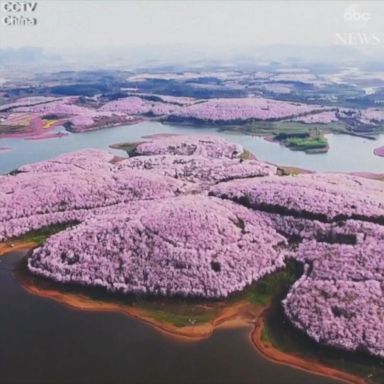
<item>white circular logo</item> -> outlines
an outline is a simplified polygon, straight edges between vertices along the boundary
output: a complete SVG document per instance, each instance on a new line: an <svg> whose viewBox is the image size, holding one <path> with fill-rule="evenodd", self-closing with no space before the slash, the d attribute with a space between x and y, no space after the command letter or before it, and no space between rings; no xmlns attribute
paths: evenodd
<svg viewBox="0 0 384 384"><path fill-rule="evenodd" d="M366 26L371 19L371 17L370 13L362 8L360 4L352 4L346 8L344 12L344 20L350 25L358 28L362 28Z"/></svg>

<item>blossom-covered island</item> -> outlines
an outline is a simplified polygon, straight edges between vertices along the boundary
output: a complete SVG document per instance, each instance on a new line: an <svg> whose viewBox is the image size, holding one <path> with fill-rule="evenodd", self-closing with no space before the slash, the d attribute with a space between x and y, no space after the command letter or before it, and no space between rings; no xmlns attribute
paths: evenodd
<svg viewBox="0 0 384 384"><path fill-rule="evenodd" d="M302 264L304 273L291 287L282 304L286 316L292 324L317 342L349 351L360 351L379 358L384 358L384 296L383 292L384 206L384 184L380 181L345 174L325 173L285 175L275 166L250 156L241 146L215 136L176 136L154 137L135 145L128 158L116 159L105 151L89 149L61 155L51 160L23 166L10 175L0 176L0 241L7 241L46 227L69 223L70 227L51 236L31 253L28 259L28 268L31 273L59 283L101 288L113 293L166 297L221 299L234 295L276 271L283 270L292 260Z"/></svg>
<svg viewBox="0 0 384 384"><path fill-rule="evenodd" d="M374 150L374 154L378 156L384 157L384 146L377 148Z"/></svg>
<svg viewBox="0 0 384 384"><path fill-rule="evenodd" d="M352 108L324 101L315 104L312 99L288 99L279 95L256 91L257 96L248 92L240 97L212 97L207 98L165 95L155 93L155 87L150 94L138 91L131 92L122 87L119 93L100 93L91 97L75 94L56 95L52 90L46 88L46 96L36 95L21 98L17 94L4 98L7 102L0 100L0 138L8 138L45 139L64 136L69 132L74 133L86 132L118 126L132 125L145 120L152 120L175 125L188 125L201 128L214 127L219 130L226 130L240 132L244 134L261 136L280 143L293 150L309 153L326 153L329 148L325 134L330 133L348 134L373 139L383 130L384 112L379 108ZM238 83L239 89L245 91L242 77L238 73L230 82ZM183 86L188 88L188 78ZM155 85L150 82L149 91Z"/></svg>

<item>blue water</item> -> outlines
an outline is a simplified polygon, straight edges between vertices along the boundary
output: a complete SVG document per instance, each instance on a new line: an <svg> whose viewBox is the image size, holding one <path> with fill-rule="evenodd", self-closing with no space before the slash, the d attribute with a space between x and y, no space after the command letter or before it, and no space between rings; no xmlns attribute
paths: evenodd
<svg viewBox="0 0 384 384"><path fill-rule="evenodd" d="M375 141L344 135L327 135L331 150L326 154L310 154L292 151L276 143L272 143L257 137L235 134L227 132L217 132L217 128L200 128L172 125L167 125L156 122L147 121L138 124L104 129L87 133L69 134L65 137L42 140L8 139L0 139L0 147L11 147L10 151L0 151L0 173L7 173L24 164L49 159L61 153L69 152L83 148L99 148L106 149L115 154L124 155L123 151L118 151L107 148L110 144L141 140L142 136L163 133L194 134L212 134L219 135L228 140L239 143L251 151L260 159L281 165L287 165L319 171L336 171L349 172L353 171L370 172L384 172L384 158L373 155L374 148L384 145L384 134Z"/></svg>

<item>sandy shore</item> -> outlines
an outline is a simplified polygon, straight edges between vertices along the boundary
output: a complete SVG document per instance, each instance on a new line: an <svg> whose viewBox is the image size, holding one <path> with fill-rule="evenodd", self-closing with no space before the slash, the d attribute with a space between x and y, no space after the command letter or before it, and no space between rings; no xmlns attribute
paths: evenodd
<svg viewBox="0 0 384 384"><path fill-rule="evenodd" d="M179 327L169 323L165 323L154 319L150 312L142 308L122 303L101 301L81 294L62 292L53 288L41 288L26 276L19 274L18 279L25 290L34 295L51 299L76 310L96 312L107 312L122 313L145 323L159 331L182 341L198 341L210 337L215 330L222 328L233 328L248 327L252 329L250 333L250 340L256 348L265 358L279 364L284 364L313 374L317 374L348 383L357 384L366 384L365 380L359 377L321 364L315 361L307 360L295 355L288 354L277 349L270 343L262 339L265 318L268 308L267 306L257 306L245 300L231 303L220 308L217 315L212 321L202 324ZM11 246L10 244L0 243L0 256L12 251L30 249L37 245L32 242L16 242Z"/></svg>
<svg viewBox="0 0 384 384"><path fill-rule="evenodd" d="M315 172L313 171L297 167L289 166L280 166L276 164L272 164L275 165L278 169L278 174L281 175L290 175L295 174L293 175L302 174L314 174Z"/></svg>

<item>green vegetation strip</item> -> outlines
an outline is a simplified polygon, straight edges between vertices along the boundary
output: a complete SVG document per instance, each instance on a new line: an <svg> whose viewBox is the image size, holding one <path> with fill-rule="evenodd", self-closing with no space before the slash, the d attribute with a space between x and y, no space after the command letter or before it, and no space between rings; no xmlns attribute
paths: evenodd
<svg viewBox="0 0 384 384"><path fill-rule="evenodd" d="M328 147L328 143L325 137L317 136L319 137L297 138L289 138L283 142L285 145L290 148L296 150L306 151L316 149L325 149Z"/></svg>
<svg viewBox="0 0 384 384"><path fill-rule="evenodd" d="M47 226L35 231L32 231L16 239L19 242L34 242L38 245L40 245L49 237L74 225L79 224L76 222L71 222L69 223L59 224L55 225ZM13 241L9 241L10 244Z"/></svg>
<svg viewBox="0 0 384 384"><path fill-rule="evenodd" d="M331 133L349 133L345 125L340 122L336 122L324 124L312 123L306 123L287 121L256 121L252 123L248 123L244 125L228 126L221 127L220 130L227 131L231 131L260 136L275 136L280 134L289 133L291 134L296 133L301 133L305 132L316 131L322 134Z"/></svg>
<svg viewBox="0 0 384 384"><path fill-rule="evenodd" d="M260 281L251 286L245 293L250 302L259 305L264 306L280 300L288 291L290 287L300 276L302 272L302 265L293 261L287 262L287 267L270 275L267 276Z"/></svg>
<svg viewBox="0 0 384 384"><path fill-rule="evenodd" d="M171 303L141 302L139 306L149 312L154 319L160 322L171 324L177 327L196 325L207 323L213 320L217 314L217 308L214 306L205 306L188 302L180 303L175 305Z"/></svg>

